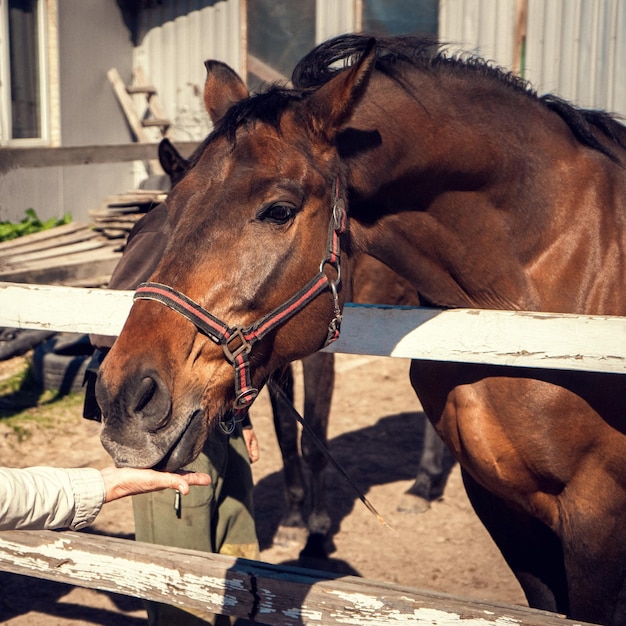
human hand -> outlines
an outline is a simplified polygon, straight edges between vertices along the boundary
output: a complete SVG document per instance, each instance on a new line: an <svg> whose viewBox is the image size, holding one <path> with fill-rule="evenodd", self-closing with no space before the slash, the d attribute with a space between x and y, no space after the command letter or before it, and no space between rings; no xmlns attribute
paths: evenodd
<svg viewBox="0 0 626 626"><path fill-rule="evenodd" d="M258 440L255 432L252 427L247 427L242 429L242 432L246 446L250 462L251 463L258 461L260 457L260 453Z"/></svg>
<svg viewBox="0 0 626 626"><path fill-rule="evenodd" d="M105 487L105 502L109 502L126 496L162 490L169 488L177 490L184 495L188 493L190 485L208 485L211 481L210 476L204 473L192 472L177 474L146 469L108 467L100 471Z"/></svg>

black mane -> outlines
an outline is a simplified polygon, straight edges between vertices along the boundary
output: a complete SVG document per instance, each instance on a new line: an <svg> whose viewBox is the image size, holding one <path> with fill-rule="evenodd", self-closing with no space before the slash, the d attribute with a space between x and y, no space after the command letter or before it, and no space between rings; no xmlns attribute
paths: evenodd
<svg viewBox="0 0 626 626"><path fill-rule="evenodd" d="M452 72L466 74L470 72L488 78L539 101L545 106L559 115L568 125L571 131L581 143L597 150L619 164L620 160L614 152L599 140L595 131L599 132L615 144L626 150L626 129L615 116L604 111L581 109L552 94L539 97L529 83L515 74L479 57L447 55L444 44L433 38L411 36L385 37L363 34L350 34L337 37L321 44L308 54L297 64L292 76L292 83L299 87L318 87L332 78L335 74L351 64L361 55L372 37L376 39L377 59L377 69L386 73L393 73L395 67L407 63L426 71L444 68Z"/></svg>
<svg viewBox="0 0 626 626"><path fill-rule="evenodd" d="M232 106L207 139L205 144L217 136L228 136L234 143L237 127L258 121L278 128L283 114L293 103L299 101L312 91L330 80L339 72L358 60L373 37L376 41L376 70L392 76L399 74L408 64L421 70L435 72L443 69L461 75L473 74L485 77L539 102L560 116L568 125L571 131L582 144L597 150L616 162L621 162L616 154L600 139L599 135L626 150L626 128L612 115L603 111L581 109L553 95L538 96L529 83L518 76L476 56L449 55L442 43L431 37L402 36L390 37L362 34L349 34L339 36L320 44L297 63L292 75L292 88L275 85Z"/></svg>
<svg viewBox="0 0 626 626"><path fill-rule="evenodd" d="M321 44L304 57L296 66L292 75L292 83L299 87L318 87L328 81L337 73L357 60L364 51L372 38L376 40L377 69L387 74L393 74L396 66L406 63L426 71L446 67L449 71L467 74L468 71L491 78L516 90L536 96L529 83L518 76L499 67L479 57L471 55L451 56L446 53L445 44L432 37L406 35L391 37L363 34L349 34L339 36Z"/></svg>

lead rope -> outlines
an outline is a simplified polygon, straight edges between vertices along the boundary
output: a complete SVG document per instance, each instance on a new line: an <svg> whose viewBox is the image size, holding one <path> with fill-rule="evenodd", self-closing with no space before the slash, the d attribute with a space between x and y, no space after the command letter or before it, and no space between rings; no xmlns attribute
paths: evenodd
<svg viewBox="0 0 626 626"><path fill-rule="evenodd" d="M379 513L362 492L346 471L333 456L329 449L317 436L311 427L297 411L281 387L271 378L268 383L284 404L294 419L307 431L318 448L344 478L352 489L356 492L357 496L364 505L376 518L381 524L391 529L391 527Z"/></svg>

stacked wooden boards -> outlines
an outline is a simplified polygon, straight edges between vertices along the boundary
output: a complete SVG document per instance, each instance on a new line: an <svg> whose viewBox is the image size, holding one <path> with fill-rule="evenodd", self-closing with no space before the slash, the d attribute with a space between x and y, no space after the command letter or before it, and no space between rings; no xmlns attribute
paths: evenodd
<svg viewBox="0 0 626 626"><path fill-rule="evenodd" d="M105 199L101 208L90 212L91 223L74 222L12 240L0 243L0 281L9 282L90 287L105 286L122 253L128 233L136 221L152 206L162 201L166 195L160 191L138 190Z"/></svg>

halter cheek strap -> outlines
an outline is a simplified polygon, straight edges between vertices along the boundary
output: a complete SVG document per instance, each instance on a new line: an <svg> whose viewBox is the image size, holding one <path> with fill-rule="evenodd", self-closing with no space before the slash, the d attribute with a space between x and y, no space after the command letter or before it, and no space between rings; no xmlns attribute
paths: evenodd
<svg viewBox="0 0 626 626"><path fill-rule="evenodd" d="M329 325L325 346L334 341L339 337L342 315L338 298L338 290L341 281L340 260L340 238L345 229L345 203L339 196L338 184L336 186L335 199L329 227L326 257L321 261L319 273L287 301L256 322L246 327L238 325L228 326L197 303L175 289L160 283L146 282L139 285L134 295L134 300L144 299L157 301L187 318L204 334L216 344L222 347L225 357L233 366L235 374L235 398L233 407L236 412L245 412L260 392L252 385L249 358L253 345L299 312L326 289L331 289L334 305L334 315ZM337 278L331 281L324 271L326 265L330 265L336 270Z"/></svg>

